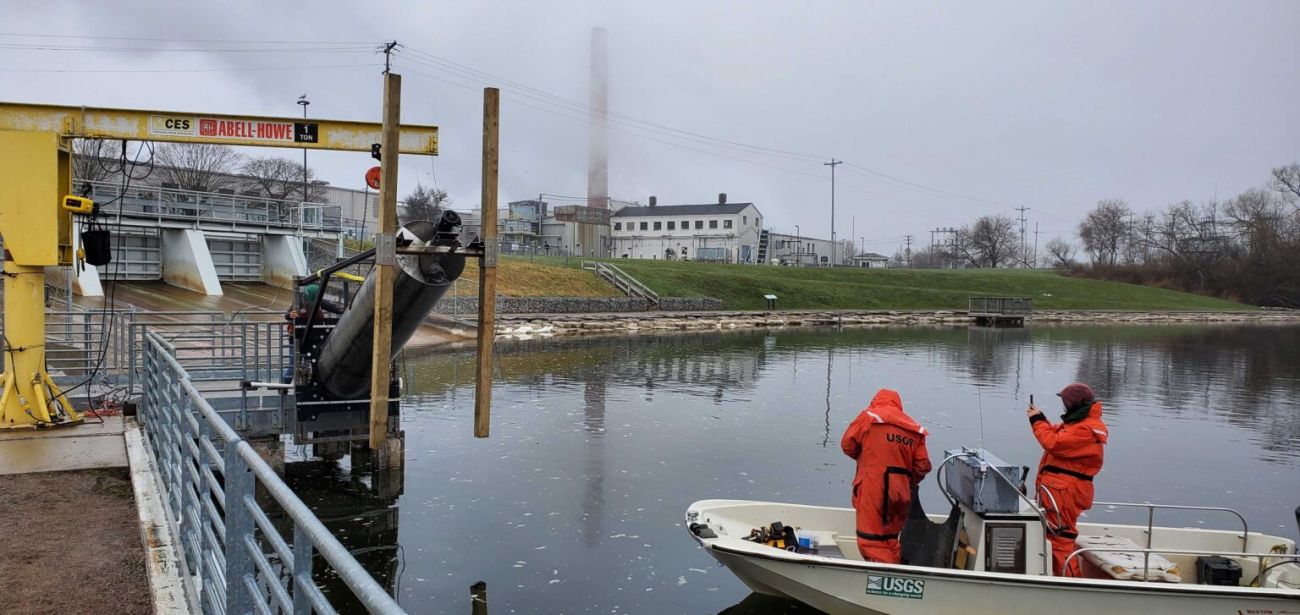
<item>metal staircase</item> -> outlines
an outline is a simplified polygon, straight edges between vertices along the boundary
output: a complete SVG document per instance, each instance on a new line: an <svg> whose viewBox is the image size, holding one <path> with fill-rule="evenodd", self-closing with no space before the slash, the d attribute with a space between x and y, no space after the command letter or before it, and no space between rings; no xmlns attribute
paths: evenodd
<svg viewBox="0 0 1300 615"><path fill-rule="evenodd" d="M581 269L594 271L598 277L609 283L629 297L637 297L645 299L653 307L658 307L660 302L659 295L639 281L625 272L616 265L597 261L584 261Z"/></svg>
<svg viewBox="0 0 1300 615"><path fill-rule="evenodd" d="M768 260L769 246L770 239L768 230L761 230L760 235L757 253L757 260L758 264L767 264Z"/></svg>

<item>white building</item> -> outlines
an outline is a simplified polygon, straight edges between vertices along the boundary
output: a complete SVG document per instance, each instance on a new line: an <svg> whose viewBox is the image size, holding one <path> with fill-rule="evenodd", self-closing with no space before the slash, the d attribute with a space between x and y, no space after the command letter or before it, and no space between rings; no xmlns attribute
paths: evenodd
<svg viewBox="0 0 1300 615"><path fill-rule="evenodd" d="M753 203L726 203L725 194L720 194L718 203L710 204L658 206L655 198L651 197L649 206L630 206L622 208L612 215L612 255L617 258L672 260L693 260L734 263L756 263L763 217Z"/></svg>
<svg viewBox="0 0 1300 615"><path fill-rule="evenodd" d="M777 264L791 266L831 266L832 243L830 240L793 234L769 232L767 258L770 265L774 260ZM850 249L842 241L836 256L842 261Z"/></svg>
<svg viewBox="0 0 1300 615"><path fill-rule="evenodd" d="M881 254L868 252L853 256L852 260L855 267L864 268L887 268L889 264L890 258Z"/></svg>

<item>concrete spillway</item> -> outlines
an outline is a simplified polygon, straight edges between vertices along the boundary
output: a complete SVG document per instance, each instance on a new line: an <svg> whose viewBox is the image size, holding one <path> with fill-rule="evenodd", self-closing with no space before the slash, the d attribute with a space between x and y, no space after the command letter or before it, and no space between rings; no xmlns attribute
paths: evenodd
<svg viewBox="0 0 1300 615"><path fill-rule="evenodd" d="M339 399L358 399L369 395L372 363L375 295L378 275L372 273L363 284L349 308L343 313L322 346L316 366L317 381L332 395ZM393 323L391 353L395 357L465 268L465 257L457 254L401 255L397 256L398 271L393 294ZM398 237L412 240L414 245L432 245L443 227L451 228L459 225L459 218L454 212L446 211L438 225L428 221L416 221L406 224Z"/></svg>

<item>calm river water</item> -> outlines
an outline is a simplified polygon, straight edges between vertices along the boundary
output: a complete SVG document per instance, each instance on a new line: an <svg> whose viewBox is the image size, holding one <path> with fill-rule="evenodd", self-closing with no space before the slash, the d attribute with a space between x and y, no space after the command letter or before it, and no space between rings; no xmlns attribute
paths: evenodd
<svg viewBox="0 0 1300 615"><path fill-rule="evenodd" d="M1059 414L1054 392L1073 380L1091 383L1105 404L1111 435L1105 469L1097 481L1097 499L1236 507L1247 515L1253 529L1296 537L1294 509L1300 502L1300 327L1097 327L1007 330L949 329L802 330L500 343L490 439L472 438L472 353L464 351L405 359L407 390L402 419L407 438L407 468L401 497L382 499L367 493L345 467L324 463L290 464L290 479L410 612L469 613L471 584L486 581L490 613L802 613L808 610L756 597L694 544L682 526L683 511L694 500L722 497L848 506L853 463L837 447L842 430L881 386L898 389L909 412L930 430L929 449L936 462L944 449L981 444L1009 462L1034 466L1039 455L1023 411L1031 393L1051 415ZM1232 528L1233 520L1161 514L1157 523ZM1085 519L1144 522L1144 512L1094 509ZM946 508L931 479L926 479L922 499L932 511Z"/></svg>

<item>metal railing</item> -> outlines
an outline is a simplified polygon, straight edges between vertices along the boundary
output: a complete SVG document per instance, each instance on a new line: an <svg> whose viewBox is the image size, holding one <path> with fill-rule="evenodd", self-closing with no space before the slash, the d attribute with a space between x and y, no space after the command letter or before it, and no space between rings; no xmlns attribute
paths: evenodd
<svg viewBox="0 0 1300 615"><path fill-rule="evenodd" d="M1086 552L1125 552L1144 553L1143 580L1149 580L1149 562L1151 553L1201 555L1217 555L1225 557L1279 557L1297 559L1296 555L1247 553L1249 533L1247 521L1243 515L1234 509L1223 507L1172 505L1145 503L1095 501L1093 506L1107 506L1147 508L1146 548L1127 548L1093 547L1076 549L1066 560L1062 570L1069 570L1069 563L1074 556ZM1191 551L1152 548L1155 509L1192 510L1210 512L1224 512L1236 516L1242 525L1242 552L1230 552L1209 550ZM1043 527L1045 537L1055 532L1056 528L1047 521L1046 509L1020 491L1019 486L995 467L987 466L988 470L1010 486L1017 495L1038 517ZM936 472L936 481L943 496L953 505L957 502L944 486L943 473L951 462L961 457L979 456L974 450L946 456ZM1051 549L1045 549L1044 557L1046 570L1051 570ZM1052 511L1058 510L1050 491L1043 490L1052 501Z"/></svg>
<svg viewBox="0 0 1300 615"><path fill-rule="evenodd" d="M600 277L628 296L633 297L642 297L654 305L658 305L660 299L658 294L616 265L597 261L591 261L589 266L587 262L583 263L582 268L592 270Z"/></svg>
<svg viewBox="0 0 1300 615"><path fill-rule="evenodd" d="M149 311L88 309L83 311L46 310L46 364L52 378L60 387L77 387L77 395L90 397L102 394L108 389L120 389L131 395L138 394L144 381L142 355L146 347L146 332L155 331L176 350L176 357L193 381L202 382L206 392L237 391L245 398L248 393L238 385L243 381L280 381L292 364L292 347L283 312L272 310L247 310L231 313L212 311ZM238 425L247 425L246 415L241 413ZM0 316L0 330L5 326Z"/></svg>
<svg viewBox="0 0 1300 615"><path fill-rule="evenodd" d="M1242 525L1242 551L1247 550L1249 534L1248 524L1244 516L1234 509L1222 507L1172 505L1145 503L1115 502L1108 502L1096 501L1093 506L1129 507L1142 508L1147 508L1146 546L1139 551L1144 554L1143 581L1149 581L1149 569L1150 555L1154 552L1153 545L1155 511L1159 509L1178 510L1193 510L1207 512L1225 512L1236 516ZM1125 549L1092 548L1080 549L1075 552L1099 550L1105 552L1139 552ZM1175 553L1167 550L1160 553Z"/></svg>
<svg viewBox="0 0 1300 615"><path fill-rule="evenodd" d="M178 350L157 332L144 333L144 391L139 416L152 458L158 469L169 521L177 532L183 579L203 613L334 613L339 612L313 580L313 556L320 555L352 595L372 613L403 613L401 608L246 441L220 417L194 383L177 356Z"/></svg>
<svg viewBox="0 0 1300 615"><path fill-rule="evenodd" d="M1026 298L1010 297L969 297L968 302L968 312L973 315L978 314L1016 316L1032 314L1032 300Z"/></svg>
<svg viewBox="0 0 1300 615"><path fill-rule="evenodd" d="M343 229L342 208L337 205L281 200L257 196L206 192L148 186L129 187L124 194L121 184L114 182L77 182L79 188L84 185L90 187L88 195L99 204L103 213L118 221L125 217L133 219L148 219L160 223L164 221L184 221L234 227L261 227L267 229L287 229L338 232Z"/></svg>
<svg viewBox="0 0 1300 615"><path fill-rule="evenodd" d="M1063 568L1068 570L1070 564L1074 558L1088 552L1111 553L1144 553L1143 581L1151 581L1149 573L1149 560L1151 554L1170 555L1184 555L1215 556L1229 558L1252 558L1257 559L1258 569L1255 579L1252 583L1262 583L1264 574L1267 570L1277 566L1276 563L1265 568L1264 559L1273 558L1284 560L1281 564L1300 561L1300 554L1236 552L1228 551L1181 549L1123 548L1101 546L1075 549L1066 559Z"/></svg>

